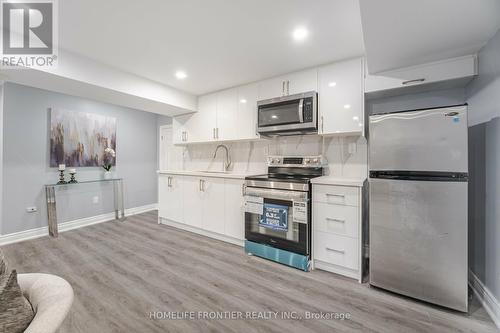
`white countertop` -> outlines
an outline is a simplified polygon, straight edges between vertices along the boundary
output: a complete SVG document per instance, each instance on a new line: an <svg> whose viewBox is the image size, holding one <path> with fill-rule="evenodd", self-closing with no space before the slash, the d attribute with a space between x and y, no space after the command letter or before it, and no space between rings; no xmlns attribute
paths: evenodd
<svg viewBox="0 0 500 333"><path fill-rule="evenodd" d="M217 178L240 179L244 179L246 177L251 175L255 175L255 173L227 172L228 173L218 172L197 171L183 170L159 170L157 174L183 175L190 176L204 177Z"/></svg>
<svg viewBox="0 0 500 333"><path fill-rule="evenodd" d="M311 183L313 184L332 185L347 186L351 186L362 187L366 179L367 178L345 178L330 176L320 176L322 177L318 177L311 179Z"/></svg>

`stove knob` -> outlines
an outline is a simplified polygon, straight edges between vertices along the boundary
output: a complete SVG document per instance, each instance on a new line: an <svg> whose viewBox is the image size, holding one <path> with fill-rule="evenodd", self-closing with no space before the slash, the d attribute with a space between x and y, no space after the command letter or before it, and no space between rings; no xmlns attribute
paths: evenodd
<svg viewBox="0 0 500 333"><path fill-rule="evenodd" d="M315 164L318 164L319 163L319 159L318 158L314 158L312 162Z"/></svg>
<svg viewBox="0 0 500 333"><path fill-rule="evenodd" d="M280 164L281 161L278 157L275 161L276 164Z"/></svg>
<svg viewBox="0 0 500 333"><path fill-rule="evenodd" d="M309 158L305 158L307 159L304 159L304 164L309 164L310 163L310 159Z"/></svg>

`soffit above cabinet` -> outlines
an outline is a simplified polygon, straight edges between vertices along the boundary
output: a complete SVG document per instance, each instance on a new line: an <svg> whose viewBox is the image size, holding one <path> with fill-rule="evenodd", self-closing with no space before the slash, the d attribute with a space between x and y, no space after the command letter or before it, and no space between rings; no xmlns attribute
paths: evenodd
<svg viewBox="0 0 500 333"><path fill-rule="evenodd" d="M500 0L426 0L412 1L390 0L360 0L360 4L365 48L369 73L373 74L395 69L476 53L496 32L500 27Z"/></svg>

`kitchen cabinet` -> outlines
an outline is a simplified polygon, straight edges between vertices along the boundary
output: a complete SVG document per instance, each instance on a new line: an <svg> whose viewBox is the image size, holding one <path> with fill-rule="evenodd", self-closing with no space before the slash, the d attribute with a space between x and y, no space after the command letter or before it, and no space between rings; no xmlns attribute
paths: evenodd
<svg viewBox="0 0 500 333"><path fill-rule="evenodd" d="M202 219L202 228L209 231L221 234L224 234L225 227L224 222L224 216L225 212L224 207L225 202L224 199L224 194L225 188L224 179L220 178L203 178L201 187L202 195L202 206L201 206L203 214Z"/></svg>
<svg viewBox="0 0 500 333"><path fill-rule="evenodd" d="M315 269L320 269L357 279L360 283L362 280L363 254L362 201L364 188L360 186L345 186L318 184L313 184L313 237L312 241L313 247L313 264Z"/></svg>
<svg viewBox="0 0 500 333"><path fill-rule="evenodd" d="M204 196L202 191L203 179L199 177L190 177L184 176L183 179L182 205L179 206L178 209L183 211L184 221L173 220L173 221L184 223L190 226L200 228L202 227L202 220L203 214L202 207Z"/></svg>
<svg viewBox="0 0 500 333"><path fill-rule="evenodd" d="M183 127L184 127L184 137L182 143L206 142L215 140L215 130L217 126L216 118L217 106L217 94L210 94L199 97L198 102L198 112L186 116Z"/></svg>
<svg viewBox="0 0 500 333"><path fill-rule="evenodd" d="M242 246L244 239L244 228L243 189L244 179L234 179L230 178L183 175L159 174L159 222L210 237Z"/></svg>
<svg viewBox="0 0 500 333"><path fill-rule="evenodd" d="M185 124L192 115L193 114L186 114L188 115L183 115L177 116L172 119L173 144L180 144L185 143L186 139L187 139L186 134L187 133Z"/></svg>
<svg viewBox="0 0 500 333"><path fill-rule="evenodd" d="M318 86L317 69L315 68L292 73L282 76L273 78L259 82L259 100L269 99L279 97L301 93L311 91L318 91Z"/></svg>
<svg viewBox="0 0 500 333"><path fill-rule="evenodd" d="M238 130L242 124L237 117L238 107L238 88L232 88L217 93L216 116L216 124L213 136L214 134L213 140L232 140L237 139Z"/></svg>
<svg viewBox="0 0 500 333"><path fill-rule="evenodd" d="M234 179L225 179L225 218L224 222L225 228L225 234L236 239L244 239L244 222L243 224L245 214L244 211L244 199L243 192L244 180Z"/></svg>
<svg viewBox="0 0 500 333"><path fill-rule="evenodd" d="M183 183L182 176L176 175L159 175L159 203L161 203L159 206L159 216L168 219L183 222L183 211L178 208L182 206L182 195L183 197L182 189Z"/></svg>
<svg viewBox="0 0 500 333"><path fill-rule="evenodd" d="M238 104L236 118L236 135L238 139L255 139L259 137L257 130L257 110L258 88L258 84L251 84L243 86L237 88L237 100Z"/></svg>
<svg viewBox="0 0 500 333"><path fill-rule="evenodd" d="M296 72L286 75L287 85L287 95L291 95L311 91L318 91L318 71L315 67L314 69L310 69Z"/></svg>
<svg viewBox="0 0 500 333"><path fill-rule="evenodd" d="M363 72L364 66L363 59L358 58L332 64L319 68L318 72L319 90L318 104L319 114L319 134L325 135L352 134L359 135L363 133L364 113Z"/></svg>
<svg viewBox="0 0 500 333"><path fill-rule="evenodd" d="M450 82L459 80L463 86L477 74L477 57L473 55L449 59L441 61L430 63L394 70L388 71L374 75L367 74L365 80L365 94L377 96L377 92L420 86L425 86L433 83L444 82Z"/></svg>

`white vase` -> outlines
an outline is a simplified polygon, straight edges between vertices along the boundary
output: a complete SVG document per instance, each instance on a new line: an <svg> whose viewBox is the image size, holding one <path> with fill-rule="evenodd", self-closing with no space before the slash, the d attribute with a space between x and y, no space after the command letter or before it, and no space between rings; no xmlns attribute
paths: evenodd
<svg viewBox="0 0 500 333"><path fill-rule="evenodd" d="M110 171L105 171L103 175L103 178L106 180L108 180L112 178L112 172Z"/></svg>

